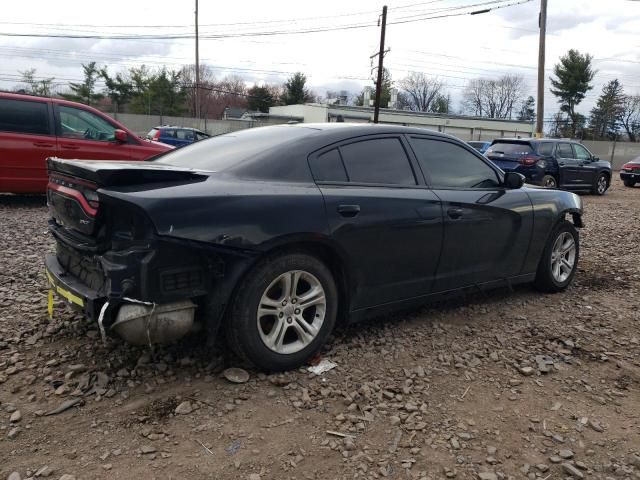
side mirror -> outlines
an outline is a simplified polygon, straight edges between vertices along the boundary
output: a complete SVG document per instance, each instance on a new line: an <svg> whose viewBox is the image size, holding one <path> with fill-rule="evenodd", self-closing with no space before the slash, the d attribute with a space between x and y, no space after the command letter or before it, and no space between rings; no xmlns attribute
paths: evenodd
<svg viewBox="0 0 640 480"><path fill-rule="evenodd" d="M593 161L599 161L600 159L599 157L595 156L594 156L590 159Z"/></svg>
<svg viewBox="0 0 640 480"><path fill-rule="evenodd" d="M526 178L525 176L519 173L515 172L506 172L504 176L504 184L506 188L511 189L519 189L524 185Z"/></svg>
<svg viewBox="0 0 640 480"><path fill-rule="evenodd" d="M116 141L120 143L127 143L129 139L128 134L124 131L120 129L116 129L114 132L114 136Z"/></svg>

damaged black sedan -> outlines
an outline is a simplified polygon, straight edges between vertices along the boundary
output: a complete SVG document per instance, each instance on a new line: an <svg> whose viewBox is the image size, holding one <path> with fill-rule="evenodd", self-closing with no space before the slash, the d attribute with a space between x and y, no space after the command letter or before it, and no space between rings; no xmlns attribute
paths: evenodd
<svg viewBox="0 0 640 480"><path fill-rule="evenodd" d="M579 196L567 192L523 186L524 177L515 172L505 173L467 145L453 137L421 129L383 125L320 124L262 127L212 138L145 162L129 163L49 159L48 205L50 230L56 240L56 252L46 257L47 276L53 291L98 323L104 335L117 335L134 344L171 342L200 326L212 340L223 334L236 353L265 370L285 370L304 364L321 348L339 319L351 322L372 314L432 300L469 289L479 290L530 282L543 292L563 291L573 279L578 262L582 206Z"/></svg>

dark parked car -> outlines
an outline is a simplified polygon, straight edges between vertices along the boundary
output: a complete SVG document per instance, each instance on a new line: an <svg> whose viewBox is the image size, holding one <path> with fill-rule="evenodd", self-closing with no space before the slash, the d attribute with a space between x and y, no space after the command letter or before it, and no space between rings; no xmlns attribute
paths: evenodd
<svg viewBox="0 0 640 480"><path fill-rule="evenodd" d="M634 187L636 183L640 183L640 157L638 157L624 164L620 172L620 176L625 186L630 187Z"/></svg>
<svg viewBox="0 0 640 480"><path fill-rule="evenodd" d="M198 141L210 138L210 135L199 130L187 127L169 126L158 126L149 131L146 137L147 139L160 142L177 147L185 146Z"/></svg>
<svg viewBox="0 0 640 480"><path fill-rule="evenodd" d="M487 150L491 144L491 142L489 141L469 141L468 144L480 152L484 154Z"/></svg>
<svg viewBox="0 0 640 480"><path fill-rule="evenodd" d="M610 162L602 160L595 156L583 145L575 141L554 139L496 139L484 154L505 172L512 171L523 174L526 178L528 183L544 186L548 188L559 188L567 190L588 191L598 195L604 195L610 184L612 171Z"/></svg>
<svg viewBox="0 0 640 480"><path fill-rule="evenodd" d="M213 339L221 327L232 349L267 371L289 369L303 364L321 348L339 318L354 321L370 314L436 299L468 289L479 290L531 282L542 291L557 292L567 287L576 273L579 250L577 227L582 227L582 201L575 193L523 186L524 176L514 172L505 173L465 143L447 135L409 127L337 124L267 126L223 135L173 151L151 162L123 164L49 159L49 228L56 240L56 253L45 258L51 288L98 322L104 333L115 333L137 344L175 339L191 329L194 322L202 322Z"/></svg>
<svg viewBox="0 0 640 480"><path fill-rule="evenodd" d="M48 181L46 161L47 157L120 160L143 160L171 149L169 145L142 140L123 125L94 108L67 100L0 92L0 192L13 193L45 193Z"/></svg>

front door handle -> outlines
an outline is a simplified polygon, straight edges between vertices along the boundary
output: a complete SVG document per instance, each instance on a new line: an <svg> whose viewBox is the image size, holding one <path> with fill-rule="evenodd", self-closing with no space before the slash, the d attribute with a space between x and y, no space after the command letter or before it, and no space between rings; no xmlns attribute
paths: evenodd
<svg viewBox="0 0 640 480"><path fill-rule="evenodd" d="M457 219L463 216L463 210L460 208L449 208L447 212L448 216L452 219Z"/></svg>
<svg viewBox="0 0 640 480"><path fill-rule="evenodd" d="M33 145L37 147L50 148L54 147L54 144L42 142L34 142Z"/></svg>
<svg viewBox="0 0 640 480"><path fill-rule="evenodd" d="M360 206L358 205L339 205L337 209L338 213L342 216L345 217L354 217L358 215L360 211Z"/></svg>
<svg viewBox="0 0 640 480"><path fill-rule="evenodd" d="M61 148L69 149L74 150L79 149L79 146L78 146L71 144L61 144Z"/></svg>

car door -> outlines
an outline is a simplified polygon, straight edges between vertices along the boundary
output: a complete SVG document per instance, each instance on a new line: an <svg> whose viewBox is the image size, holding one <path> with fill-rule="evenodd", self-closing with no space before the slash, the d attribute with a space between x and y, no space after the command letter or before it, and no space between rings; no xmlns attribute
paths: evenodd
<svg viewBox="0 0 640 480"><path fill-rule="evenodd" d="M556 157L558 165L559 177L559 187L573 187L580 186L582 182L580 178L580 171L579 162L576 160L574 151L571 144L567 142L562 142L557 145L556 152Z"/></svg>
<svg viewBox="0 0 640 480"><path fill-rule="evenodd" d="M110 160L131 160L130 144L119 142L115 138L115 131L118 127L106 119L88 110L68 105L56 105L56 128L58 139L58 157L69 159Z"/></svg>
<svg viewBox="0 0 640 480"><path fill-rule="evenodd" d="M399 135L379 136L360 137L319 151L310 156L309 161L316 183L323 194L331 236L344 253L352 271L353 296L350 303L355 310L424 295L431 291L442 243L442 212L439 199L416 176L417 167L408 154L408 146L405 139Z"/></svg>
<svg viewBox="0 0 640 480"><path fill-rule="evenodd" d="M594 185L597 171L597 165L593 160L593 156L583 145L575 143L573 146L577 164L577 175L582 185Z"/></svg>
<svg viewBox="0 0 640 480"><path fill-rule="evenodd" d="M500 174L490 161L460 143L438 137L410 135L411 145L428 184L442 203L444 232L442 252L433 290L439 292L518 276L522 270L533 228L533 211L531 202L525 190L504 188Z"/></svg>
<svg viewBox="0 0 640 480"><path fill-rule="evenodd" d="M56 139L53 126L53 118L50 103L43 99L32 99L0 98L0 192L23 193L40 193L46 191L47 177L46 157L56 156Z"/></svg>

